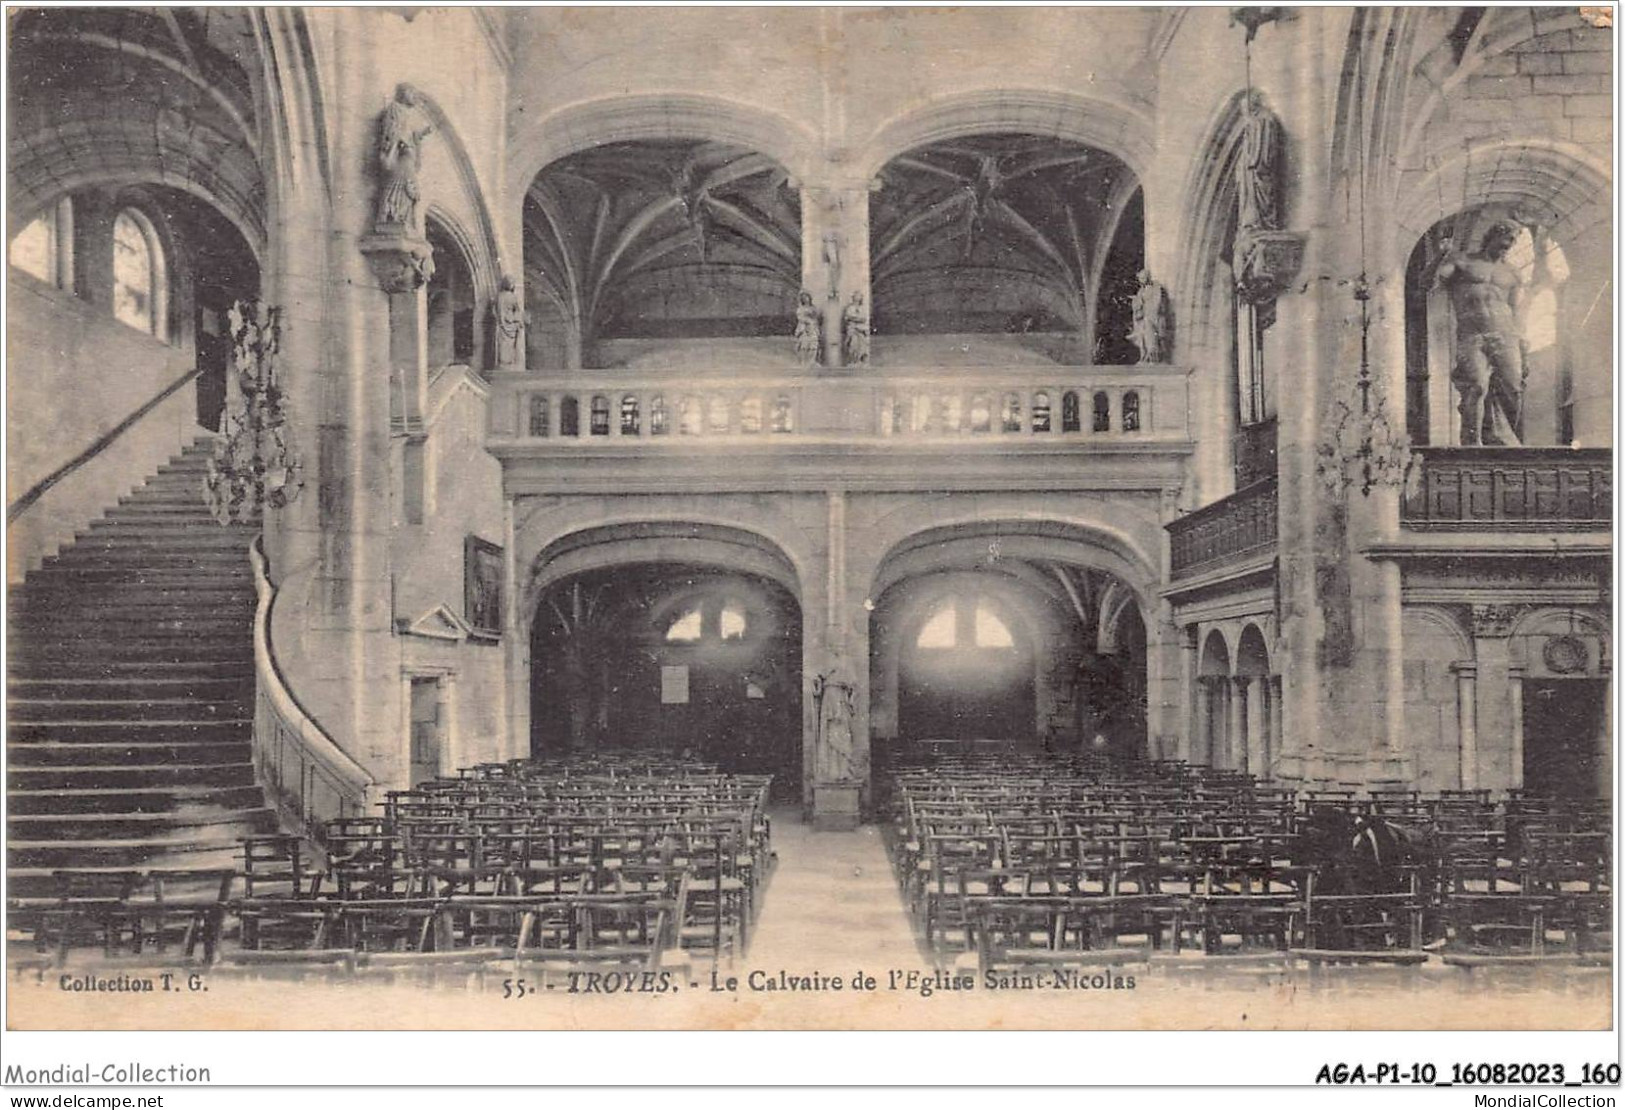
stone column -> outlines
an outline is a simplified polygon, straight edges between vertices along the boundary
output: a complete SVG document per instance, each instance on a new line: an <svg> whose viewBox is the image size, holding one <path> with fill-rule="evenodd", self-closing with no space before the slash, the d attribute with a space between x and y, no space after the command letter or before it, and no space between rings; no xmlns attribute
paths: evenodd
<svg viewBox="0 0 1625 1110"><path fill-rule="evenodd" d="M803 288L812 294L823 313L823 366L835 368L845 364L842 352L842 313L855 294L861 297L872 321L873 305L870 284L869 232L869 183L835 179L827 182L805 185L802 190L802 260Z"/></svg>
<svg viewBox="0 0 1625 1110"><path fill-rule="evenodd" d="M1180 726L1172 756L1182 761L1195 762L1197 749L1204 732L1203 690L1199 673L1198 643L1195 626L1178 628L1177 632L1180 651L1180 688L1183 712L1180 718Z"/></svg>
<svg viewBox="0 0 1625 1110"><path fill-rule="evenodd" d="M1476 789L1478 780L1477 723L1477 665L1472 663L1460 662L1453 667L1457 677L1457 701L1460 760L1459 785L1462 790Z"/></svg>
<svg viewBox="0 0 1625 1110"><path fill-rule="evenodd" d="M1267 719L1265 677L1256 675L1238 681L1244 706L1243 711L1246 735L1246 752L1245 769L1259 778L1265 777L1266 758L1265 753Z"/></svg>
<svg viewBox="0 0 1625 1110"><path fill-rule="evenodd" d="M1211 758L1211 743L1213 730L1211 680L1200 676L1194 679L1191 688L1194 693L1191 729L1182 757L1190 763L1209 763Z"/></svg>
<svg viewBox="0 0 1625 1110"><path fill-rule="evenodd" d="M388 300L388 358L390 389L390 437L400 441L398 490L405 523L423 523L425 508L425 447L427 435L424 420L427 398L427 317L426 282L433 270L432 251L426 240L407 234L366 236L359 244Z"/></svg>
<svg viewBox="0 0 1625 1110"><path fill-rule="evenodd" d="M1471 612L1475 643L1474 657L1477 665L1475 731L1477 760L1475 786L1499 791L1522 786L1523 756L1521 670L1515 670L1511 656L1511 630L1523 607L1515 605L1473 605Z"/></svg>
<svg viewBox="0 0 1625 1110"><path fill-rule="evenodd" d="M1225 702L1226 738L1225 764L1227 769L1235 770L1244 769L1247 756L1247 740L1248 724L1247 719L1246 678L1232 677L1223 686Z"/></svg>
<svg viewBox="0 0 1625 1110"><path fill-rule="evenodd" d="M1524 785L1525 743L1523 713L1523 685L1524 669L1520 666L1509 666L1507 672L1507 696L1508 700L1511 752L1511 768L1510 785L1516 790Z"/></svg>

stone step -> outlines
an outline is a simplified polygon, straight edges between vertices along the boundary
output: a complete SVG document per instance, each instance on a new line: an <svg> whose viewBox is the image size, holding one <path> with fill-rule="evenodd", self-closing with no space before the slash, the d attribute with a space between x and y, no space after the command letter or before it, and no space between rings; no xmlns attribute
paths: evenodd
<svg viewBox="0 0 1625 1110"><path fill-rule="evenodd" d="M273 809L263 807L233 810L196 808L176 813L116 812L67 814L9 815L6 834L11 841L53 841L171 837L178 833L207 836L223 834L245 836L277 831L277 817Z"/></svg>
<svg viewBox="0 0 1625 1110"><path fill-rule="evenodd" d="M237 678L186 678L140 677L118 678L13 678L7 683L12 707L25 700L45 700L122 703L133 700L173 702L184 697L212 702L246 704L253 700L254 684Z"/></svg>
<svg viewBox="0 0 1625 1110"><path fill-rule="evenodd" d="M235 743L209 741L201 742L173 741L160 738L130 742L77 742L13 743L8 746L7 755L10 767L16 770L112 765L128 768L178 764L199 766L250 762L252 758L252 746L245 732Z"/></svg>
<svg viewBox="0 0 1625 1110"><path fill-rule="evenodd" d="M7 847L8 872L24 868L136 867L145 868L168 867L171 859L205 853L238 853L240 837L215 833L207 836L178 835L154 838L39 841L9 841Z"/></svg>
<svg viewBox="0 0 1625 1110"><path fill-rule="evenodd" d="M8 703L8 718L14 728L26 722L46 722L59 719L132 722L162 719L195 722L216 722L224 719L241 720L249 716L252 691L247 696L213 700L197 698L147 699L11 698Z"/></svg>
<svg viewBox="0 0 1625 1110"><path fill-rule="evenodd" d="M29 666L30 660L14 654L10 661L9 678L26 681L60 678L75 681L120 681L137 680L149 676L166 680L223 679L228 677L253 681L252 652L245 657L225 659L209 657L186 660L175 660L159 658L70 660L66 665L43 668Z"/></svg>
<svg viewBox="0 0 1625 1110"><path fill-rule="evenodd" d="M14 790L7 793L8 813L12 816L31 815L128 813L175 814L187 811L202 813L236 811L264 806L263 792L259 786L178 785L150 787L95 787L38 791Z"/></svg>
<svg viewBox="0 0 1625 1110"><path fill-rule="evenodd" d="M138 744L156 742L187 743L228 743L241 740L251 734L252 719L245 716L208 721L153 718L137 720L67 719L11 721L8 730L8 751L14 753L29 745L57 743L88 746L103 743Z"/></svg>
<svg viewBox="0 0 1625 1110"><path fill-rule="evenodd" d="M247 762L235 764L174 764L166 766L79 765L48 768L12 768L8 776L8 790L36 791L66 789L101 788L129 789L172 786L249 786L254 784L253 766Z"/></svg>

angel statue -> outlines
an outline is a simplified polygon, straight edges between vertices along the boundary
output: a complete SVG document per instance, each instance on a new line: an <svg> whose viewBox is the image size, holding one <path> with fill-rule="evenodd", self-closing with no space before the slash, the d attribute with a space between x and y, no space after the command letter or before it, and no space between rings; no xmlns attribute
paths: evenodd
<svg viewBox="0 0 1625 1110"><path fill-rule="evenodd" d="M380 115L377 155L380 174L380 183L375 218L375 230L381 233L415 232L418 226L417 213L422 140L435 130L424 112L421 94L409 84L403 83L397 86L395 97Z"/></svg>

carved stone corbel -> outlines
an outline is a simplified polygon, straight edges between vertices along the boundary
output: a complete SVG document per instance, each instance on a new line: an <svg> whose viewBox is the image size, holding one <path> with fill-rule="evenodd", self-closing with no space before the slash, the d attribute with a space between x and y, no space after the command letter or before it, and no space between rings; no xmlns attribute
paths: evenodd
<svg viewBox="0 0 1625 1110"><path fill-rule="evenodd" d="M1271 305L1294 285L1302 265L1305 252L1305 236L1296 232L1247 228L1238 233L1235 243L1234 256L1236 263L1236 290L1241 299L1253 305Z"/></svg>
<svg viewBox="0 0 1625 1110"><path fill-rule="evenodd" d="M383 291L390 294L410 293L425 285L434 273L433 250L427 240L407 235L373 235L362 238L359 245Z"/></svg>

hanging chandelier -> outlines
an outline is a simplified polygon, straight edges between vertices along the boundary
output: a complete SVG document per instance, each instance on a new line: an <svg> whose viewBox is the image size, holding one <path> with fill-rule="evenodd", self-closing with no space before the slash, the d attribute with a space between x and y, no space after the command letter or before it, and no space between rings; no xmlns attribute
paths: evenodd
<svg viewBox="0 0 1625 1110"><path fill-rule="evenodd" d="M302 465L294 447L279 376L281 309L258 301L238 302L228 312L233 348L227 376L227 411L226 436L209 462L204 487L211 512L222 525L258 522L265 507L283 508L295 500L303 486Z"/></svg>

